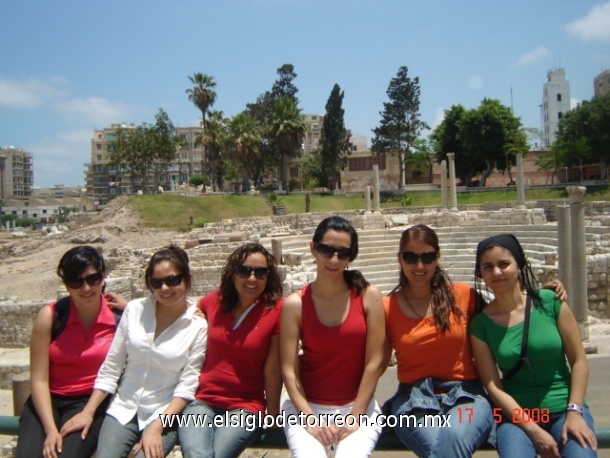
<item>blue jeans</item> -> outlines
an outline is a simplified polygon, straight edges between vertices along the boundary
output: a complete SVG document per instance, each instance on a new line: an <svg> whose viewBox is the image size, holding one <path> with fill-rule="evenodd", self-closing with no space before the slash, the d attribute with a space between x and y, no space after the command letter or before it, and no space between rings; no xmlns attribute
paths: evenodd
<svg viewBox="0 0 610 458"><path fill-rule="evenodd" d="M183 422L178 429L178 435L184 458L234 458L239 456L244 449L257 439L261 431L258 424L251 423L257 418L253 413L241 409L231 410L212 407L196 399L182 412ZM226 423L227 416L230 423Z"/></svg>
<svg viewBox="0 0 610 458"><path fill-rule="evenodd" d="M399 422L394 431L399 440L419 457L468 458L472 456L479 446L486 441L493 426L492 408L485 395L479 381L444 382L428 378L409 384L400 384L398 392L391 400L390 411Z"/></svg>
<svg viewBox="0 0 610 458"><path fill-rule="evenodd" d="M503 458L507 457L524 458L537 457L537 452L533 442L525 432L517 425L505 419L498 427L497 431L498 447L499 456ZM538 424L551 434L557 443L562 457L571 458L585 458L596 457L597 453L588 447L584 448L572 436L568 436L568 441L563 446L561 436L562 428L566 418L566 412L551 414L549 422L544 424L540 423ZM594 421L587 406L584 411L583 418L591 430L594 430Z"/></svg>
<svg viewBox="0 0 610 458"><path fill-rule="evenodd" d="M96 458L122 458L127 457L136 443L140 440L142 433L138 427L137 415L124 426L112 416L106 414L101 430L99 438L99 446L96 454ZM165 428L162 438L162 442L164 453L167 456L177 442L177 430L174 428ZM144 458L144 454L142 450L136 455L136 458Z"/></svg>

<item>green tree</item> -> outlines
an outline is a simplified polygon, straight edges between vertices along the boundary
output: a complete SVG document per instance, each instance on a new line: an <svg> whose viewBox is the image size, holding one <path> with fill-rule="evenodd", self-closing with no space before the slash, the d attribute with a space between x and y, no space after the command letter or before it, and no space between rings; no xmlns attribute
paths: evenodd
<svg viewBox="0 0 610 458"><path fill-rule="evenodd" d="M277 105L279 101L287 97L291 99L298 111L297 87L293 84L297 75L292 64L285 64L277 69L278 78L272 86L271 90L265 92L258 97L255 103L247 105L247 110L256 121L261 130L263 137L259 150L257 162L253 168L253 177L255 184L259 182L265 174L275 171L279 180L286 186L285 172L287 163L286 153L278 143L276 136L278 125L283 122L277 118L280 110ZM291 109L286 112L292 117ZM284 178L281 176L284 171Z"/></svg>
<svg viewBox="0 0 610 458"><path fill-rule="evenodd" d="M407 170L411 169L427 174L426 179L427 183L432 183L433 179L433 165L436 155L433 146L432 140L420 138L415 141L413 146L414 150L405 160L405 169Z"/></svg>
<svg viewBox="0 0 610 458"><path fill-rule="evenodd" d="M209 112L208 120L206 122L206 127L204 132L196 138L196 141L204 146L209 167L210 176L213 189L223 190L223 163L226 152L228 137L228 126L229 120L225 118L222 111L213 110Z"/></svg>
<svg viewBox="0 0 610 458"><path fill-rule="evenodd" d="M175 159L176 151L182 140L177 134L172 122L167 114L163 109L159 109L156 118L156 122L152 125L145 123L139 126L127 128L122 127L116 130L116 140L109 142L110 163L122 171L128 171L133 189L140 189L145 193L150 192L149 177L150 172L154 172L157 180L158 173L166 171L167 165ZM137 180L139 180L140 186L138 186Z"/></svg>
<svg viewBox="0 0 610 458"><path fill-rule="evenodd" d="M198 72L188 77L193 86L193 87L186 90L189 100L201 111L202 117L201 127L203 136L206 126L206 116L208 109L214 105L216 98L216 93L213 89L217 84L212 76L199 72ZM206 171L207 153L204 146L204 150L202 160L202 173L205 169Z"/></svg>
<svg viewBox="0 0 610 458"><path fill-rule="evenodd" d="M459 136L466 152L467 162L473 175L481 172L481 178L478 185L484 188L487 178L496 167L499 171L509 171L511 166L516 163L516 154L521 153L526 154L528 150L526 135L521 131L521 124L520 119L514 116L511 110L496 99L484 98L478 108L466 111L459 123ZM456 153L456 164L459 159Z"/></svg>
<svg viewBox="0 0 610 458"><path fill-rule="evenodd" d="M403 189L405 176L404 161L411 151L412 146L422 130L429 129L428 125L420 119L419 107L420 103L420 90L418 77L411 79L408 75L408 69L405 65L398 69L396 77L392 78L386 92L390 101L384 103L384 110L380 112L381 118L380 125L373 130L374 135L371 147L371 151L378 155L391 154L397 154L400 169L399 176L398 188Z"/></svg>
<svg viewBox="0 0 610 458"><path fill-rule="evenodd" d="M562 157L566 165L580 165L598 162L602 164L601 168L603 172L602 178L606 177L606 166L610 161L610 93L596 97L589 101L584 101L576 108L564 114L559 124L556 140L552 147L552 151Z"/></svg>
<svg viewBox="0 0 610 458"><path fill-rule="evenodd" d="M156 169L156 186L159 186L159 174L167 175L169 165L176 159L176 155L177 149L181 146L183 142L182 138L178 135L175 127L169 116L161 107L155 117L155 124L151 126L148 133L152 136L152 141L155 150L154 153L153 164Z"/></svg>
<svg viewBox="0 0 610 458"><path fill-rule="evenodd" d="M332 191L335 187L335 183L340 183L340 171L346 167L347 163L347 156L351 153L350 135L345 127L344 118L344 110L342 105L344 94L339 85L335 84L332 90L325 107L326 111L323 123L319 145L320 145L319 153L321 160L321 176L319 177L320 185L324 187L329 187Z"/></svg>
<svg viewBox="0 0 610 458"><path fill-rule="evenodd" d="M307 126L295 101L287 95L277 101L275 104L269 132L274 143L279 150L281 159L280 164L280 179L284 190L288 189L287 175L288 165L288 160L297 156L300 151L304 136L307 130Z"/></svg>
<svg viewBox="0 0 610 458"><path fill-rule="evenodd" d="M260 127L252 116L246 110L231 119L229 126L229 143L233 152L233 156L238 162L242 170L242 192L246 192L250 190L251 176L253 172L253 168L257 161L263 136Z"/></svg>

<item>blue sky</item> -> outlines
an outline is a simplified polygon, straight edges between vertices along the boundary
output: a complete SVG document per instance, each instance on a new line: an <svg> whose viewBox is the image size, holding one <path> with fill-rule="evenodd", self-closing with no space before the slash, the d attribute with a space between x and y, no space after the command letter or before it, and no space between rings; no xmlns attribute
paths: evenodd
<svg viewBox="0 0 610 458"><path fill-rule="evenodd" d="M286 63L294 64L301 110L305 113L324 113L326 102L335 82L344 90L345 125L354 133L371 137L371 130L378 125L389 82L401 65L409 67L409 76L420 78L422 119L434 127L442 120L443 110L457 104L475 108L484 97L495 98L508 106L512 105L525 126L539 128L542 89L549 68L564 67L574 102L593 97L593 77L610 67L610 0L515 0L508 2L481 0L277 0L87 1L3 0L0 5L0 146L17 146L34 153L34 182L38 186L83 184L85 164L90 161L90 142L94 131L116 123L152 122L159 107L165 109L176 126L196 125L199 112L187 99L188 76L199 71L213 76L218 84L215 108L232 117L274 84L277 68Z"/></svg>

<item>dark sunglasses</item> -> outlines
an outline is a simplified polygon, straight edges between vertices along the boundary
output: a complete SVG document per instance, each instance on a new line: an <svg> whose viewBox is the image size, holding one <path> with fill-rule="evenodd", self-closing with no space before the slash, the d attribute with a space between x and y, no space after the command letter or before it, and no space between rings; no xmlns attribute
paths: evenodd
<svg viewBox="0 0 610 458"><path fill-rule="evenodd" d="M241 278L246 279L250 277L253 272L255 277L255 278L260 280L264 279L268 276L269 272L269 267L253 267L245 265L238 265L235 270L237 276Z"/></svg>
<svg viewBox="0 0 610 458"><path fill-rule="evenodd" d="M150 278L149 282L153 289L158 289L162 288L163 284L169 287L178 286L182 281L185 275L181 274L176 275L172 275L162 278Z"/></svg>
<svg viewBox="0 0 610 458"><path fill-rule="evenodd" d="M66 286L73 289L78 289L84 285L85 281L89 286L93 287L98 285L102 282L103 278L103 272L96 272L85 277L67 278L63 278L63 281Z"/></svg>
<svg viewBox="0 0 610 458"><path fill-rule="evenodd" d="M408 264L416 264L420 258L423 264L430 264L434 262L437 258L438 252L433 251L420 253L419 254L414 252L408 251L401 252L401 256L404 262Z"/></svg>
<svg viewBox="0 0 610 458"><path fill-rule="evenodd" d="M340 260L348 260L352 255L352 248L337 248L331 245L316 242L314 245L315 250L322 256L326 258L331 258L334 256L335 252Z"/></svg>

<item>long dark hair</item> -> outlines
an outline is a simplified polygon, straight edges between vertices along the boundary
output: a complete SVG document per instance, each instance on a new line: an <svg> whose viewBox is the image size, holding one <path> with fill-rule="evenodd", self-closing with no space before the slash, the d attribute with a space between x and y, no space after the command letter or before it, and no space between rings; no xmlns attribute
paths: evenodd
<svg viewBox="0 0 610 458"><path fill-rule="evenodd" d="M149 262L145 271L145 282L148 288L152 291L154 291L150 283L155 266L162 261L168 261L180 274L184 276L183 280L185 283L187 291L191 288L192 277L190 272L189 259L187 252L173 243L153 254Z"/></svg>
<svg viewBox="0 0 610 458"><path fill-rule="evenodd" d="M351 243L350 246L351 254L349 260L350 262L356 259L359 250L358 245L358 236L356 231L349 221L342 217L338 216L331 216L321 221L317 227L312 239L314 243L320 242L328 230L333 230L339 232L347 232L350 236ZM350 289L356 290L357 294L361 294L363 290L369 286L369 282L364 277L360 271L347 269L343 271L344 278Z"/></svg>
<svg viewBox="0 0 610 458"><path fill-rule="evenodd" d="M486 238L480 242L477 247L475 270L475 286L477 293L477 312L489 303L483 297L490 297L490 292L482 278L481 267L480 265L482 256L485 252L495 247L500 247L509 251L515 260L518 268L518 279L521 291L525 291L527 295L532 299L534 306L540 305L541 301L540 297L538 293L539 285L532 271L531 266L519 241L513 234L501 234Z"/></svg>
<svg viewBox="0 0 610 458"><path fill-rule="evenodd" d="M462 317L463 313L455 304L455 298L452 287L452 283L447 273L441 266L437 264L435 271L431 280L432 306L432 311L437 328L443 331L448 330L450 314L452 313L458 317ZM438 237L435 231L431 228L423 224L417 224L402 232L398 251L402 252L407 244L412 240L416 240L432 247L435 252L440 253L440 247ZM399 275L399 287L406 287L409 282L401 267Z"/></svg>
<svg viewBox="0 0 610 458"><path fill-rule="evenodd" d="M81 273L90 265L95 268L97 272L104 273L106 272L106 266L102 254L94 248L86 245L83 245L72 248L65 253L60 260L56 271L58 276L63 280L78 278Z"/></svg>
<svg viewBox="0 0 610 458"><path fill-rule="evenodd" d="M221 280L219 289L221 306L224 312L228 312L237 307L239 299L237 291L234 284L234 277L237 267L243 264L246 258L255 253L260 253L265 257L269 270L266 287L263 293L266 298L267 307L273 307L283 296L283 291L281 279L278 272L276 259L265 247L257 243L246 243L234 251L227 259L221 271Z"/></svg>

